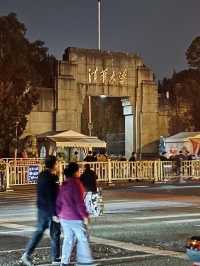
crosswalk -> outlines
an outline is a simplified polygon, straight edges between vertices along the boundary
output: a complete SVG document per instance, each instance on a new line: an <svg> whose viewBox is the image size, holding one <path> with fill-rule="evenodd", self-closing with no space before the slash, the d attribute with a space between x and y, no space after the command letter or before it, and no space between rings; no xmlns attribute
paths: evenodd
<svg viewBox="0 0 200 266"><path fill-rule="evenodd" d="M198 231L200 224L200 214L198 205L188 201L160 200L149 200L145 199L141 200L133 200L120 199L105 202L105 211L104 216L92 221L91 229L93 242L104 245L109 245L113 247L120 247L130 251L144 252L144 254L132 254L130 259L137 258L144 259L149 256L167 256L184 260L184 264L177 264L186 266L184 253L168 251L155 247L149 248L147 243L146 245L132 244L135 241L134 236L141 237L142 230L147 234L152 234L151 230L155 230L155 235L158 236L158 230L170 225L175 234L181 224L184 231L188 231L188 236L196 227ZM5 245L0 247L0 266L1 264L1 258L6 254L20 254L23 250L29 236L30 237L35 229L36 216L37 212L35 205L35 192L31 191L17 191L13 192L0 193L0 242L4 240ZM50 249L46 242L38 249L45 250ZM108 257L106 265L111 265ZM124 236L125 231L127 239L122 240ZM10 239L13 239L13 243L10 243ZM169 243L174 240L169 239ZM49 233L47 231L46 238ZM116 260L113 256L112 260ZM9 240L6 242L6 237ZM133 232L136 234L133 236Z"/></svg>

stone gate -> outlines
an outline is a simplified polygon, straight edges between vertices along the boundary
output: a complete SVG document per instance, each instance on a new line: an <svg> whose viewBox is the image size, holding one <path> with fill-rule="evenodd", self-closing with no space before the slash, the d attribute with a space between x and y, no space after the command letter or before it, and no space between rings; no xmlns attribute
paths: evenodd
<svg viewBox="0 0 200 266"><path fill-rule="evenodd" d="M159 138L158 113L158 91L153 72L146 66L141 58L134 54L121 53L115 52L102 51L87 49L67 48L63 56L63 60L58 62L56 82L55 105L56 113L55 121L56 131L69 130L73 130L81 132L81 118L82 110L85 99L89 96L120 97L122 101L123 111L125 118L125 144L126 156L129 156L132 151L136 151L138 153L149 154L157 152L157 142Z"/></svg>

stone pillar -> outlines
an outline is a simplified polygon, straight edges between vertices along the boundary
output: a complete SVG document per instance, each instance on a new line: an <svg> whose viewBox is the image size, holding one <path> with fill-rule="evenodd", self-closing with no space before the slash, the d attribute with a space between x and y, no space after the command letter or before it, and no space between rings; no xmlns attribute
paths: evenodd
<svg viewBox="0 0 200 266"><path fill-rule="evenodd" d="M145 66L138 66L137 71L137 84L138 82L137 88L136 101L135 106L136 104L136 110L137 114L136 117L137 123L136 121L137 129L136 128L137 135L137 152L142 158L142 154L153 154L157 153L157 141L159 137L158 130L158 92L157 87L155 83L153 73L150 69Z"/></svg>
<svg viewBox="0 0 200 266"><path fill-rule="evenodd" d="M57 92L57 96L56 103L57 101L56 123L56 131L73 130L81 133L81 122L82 102L81 97L78 88L76 78L77 64L70 64L63 61L59 63L58 70Z"/></svg>
<svg viewBox="0 0 200 266"><path fill-rule="evenodd" d="M125 154L126 158L130 158L132 152L135 151L135 129L135 121L133 112L133 108L131 104L128 99L123 99L122 102L123 109L123 113L125 117Z"/></svg>

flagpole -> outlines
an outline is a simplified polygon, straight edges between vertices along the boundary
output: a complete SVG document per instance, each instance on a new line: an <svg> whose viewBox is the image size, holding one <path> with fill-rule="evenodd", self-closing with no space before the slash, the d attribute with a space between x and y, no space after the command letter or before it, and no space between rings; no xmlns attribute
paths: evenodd
<svg viewBox="0 0 200 266"><path fill-rule="evenodd" d="M98 0L98 49L101 50L101 0Z"/></svg>

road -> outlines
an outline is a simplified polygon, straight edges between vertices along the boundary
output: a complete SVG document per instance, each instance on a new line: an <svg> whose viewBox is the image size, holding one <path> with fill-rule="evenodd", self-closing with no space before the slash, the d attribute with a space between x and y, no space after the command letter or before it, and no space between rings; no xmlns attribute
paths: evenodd
<svg viewBox="0 0 200 266"><path fill-rule="evenodd" d="M200 185L196 184L188 185L152 185L138 186L130 185L125 188L113 188L108 190L104 190L105 206L105 212L103 216L99 218L93 219L90 228L91 238L94 255L101 265L129 265L154 266L152 265L190 266L191 264L186 258L184 252L186 239L194 235L199 235L200 225ZM36 220L35 195L33 191L25 189L17 192L0 193L0 265L19 265L18 260L29 238L34 230ZM46 235L35 255L34 259L36 264L48 264L49 260L49 244L48 235Z"/></svg>

